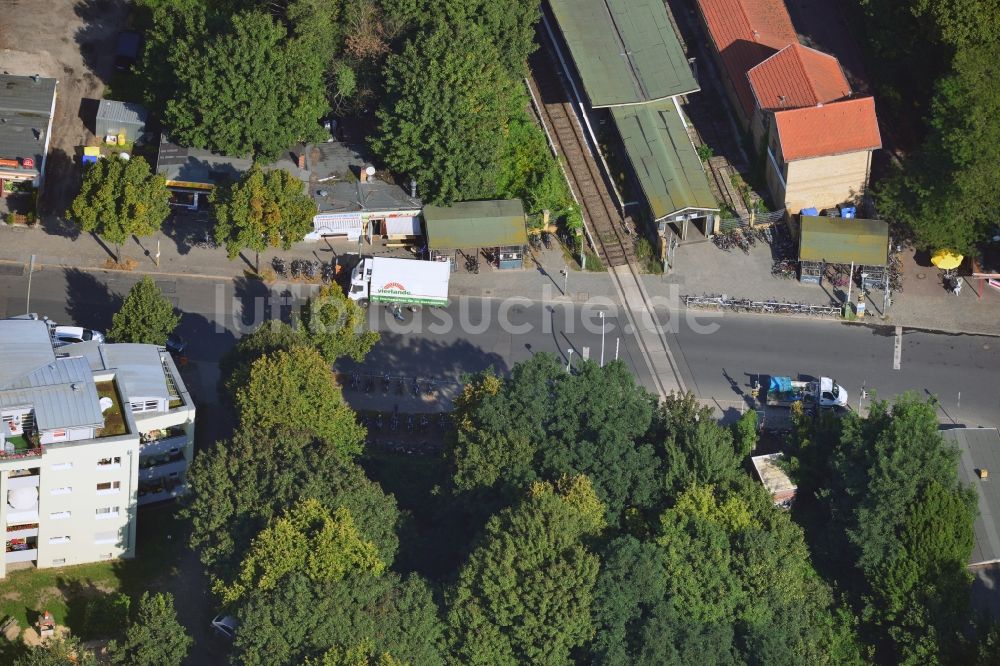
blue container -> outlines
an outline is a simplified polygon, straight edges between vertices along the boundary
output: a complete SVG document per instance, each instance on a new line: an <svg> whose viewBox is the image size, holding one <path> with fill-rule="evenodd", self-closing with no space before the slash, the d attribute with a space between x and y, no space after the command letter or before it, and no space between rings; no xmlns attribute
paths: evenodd
<svg viewBox="0 0 1000 666"><path fill-rule="evenodd" d="M817 208L813 207L801 209L800 214L803 216L818 216L819 212Z"/></svg>
<svg viewBox="0 0 1000 666"><path fill-rule="evenodd" d="M856 218L856 206L841 206L840 208L841 216L844 218Z"/></svg>

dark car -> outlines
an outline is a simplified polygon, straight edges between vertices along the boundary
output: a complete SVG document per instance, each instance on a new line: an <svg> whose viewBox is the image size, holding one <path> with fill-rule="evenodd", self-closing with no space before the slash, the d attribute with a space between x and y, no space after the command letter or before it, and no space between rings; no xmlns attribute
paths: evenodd
<svg viewBox="0 0 1000 666"><path fill-rule="evenodd" d="M123 71L131 68L137 61L139 57L141 44L141 36L138 32L130 31L124 31L119 34L117 39L116 54L114 65L115 69Z"/></svg>

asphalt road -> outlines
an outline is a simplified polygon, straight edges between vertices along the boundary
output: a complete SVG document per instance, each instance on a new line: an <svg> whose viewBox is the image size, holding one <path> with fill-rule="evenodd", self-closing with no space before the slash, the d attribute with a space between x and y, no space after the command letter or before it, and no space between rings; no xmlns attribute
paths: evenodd
<svg viewBox="0 0 1000 666"><path fill-rule="evenodd" d="M667 335L687 387L724 410L737 409L755 374L833 376L850 392L852 408L856 408L861 386L886 399L908 390L940 398L942 421L978 425L1000 425L1000 338L903 330L898 369L894 369L896 333L891 329L769 316L699 314L694 320L684 316L669 319L661 311L660 318L671 330ZM604 311L604 359L613 359L616 351L648 388L652 382L630 331L622 331L613 306L461 298L446 309L405 314L403 323L395 321L384 308L371 308L370 321L384 337L359 369L344 363L344 371L406 378L404 395L398 395L396 381L384 396L380 378L369 395L362 389L346 391L349 402L363 408L440 409L440 405L425 396L414 398L410 393L412 377L435 380L438 396L457 386L463 374L493 367L501 373L537 352L552 352L563 360L600 359L602 323L599 312ZM208 280L182 278L157 282L184 314L180 330L189 342L188 354L203 381L202 396L212 393L216 360L243 334L265 318L284 317L309 293L299 286L282 295L257 282L217 283ZM106 330L121 298L138 275L44 269L33 276L31 309L60 322ZM28 278L0 273L0 316L24 313Z"/></svg>

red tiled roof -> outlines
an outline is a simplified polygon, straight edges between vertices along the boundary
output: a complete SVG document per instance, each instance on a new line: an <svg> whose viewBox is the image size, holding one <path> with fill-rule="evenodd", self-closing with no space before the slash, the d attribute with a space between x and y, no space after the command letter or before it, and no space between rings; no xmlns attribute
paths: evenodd
<svg viewBox="0 0 1000 666"><path fill-rule="evenodd" d="M804 108L777 111L774 115L783 158L786 162L795 160L882 148L873 97L864 97Z"/></svg>
<svg viewBox="0 0 1000 666"><path fill-rule="evenodd" d="M698 4L716 49L747 117L753 114L755 100L745 73L789 44L798 42L798 38L784 4L783 0L698 0Z"/></svg>
<svg viewBox="0 0 1000 666"><path fill-rule="evenodd" d="M849 96L851 89L837 59L832 56L804 46L797 42L788 46L751 69L746 75L758 106L763 109L772 110L810 106L834 101Z"/></svg>

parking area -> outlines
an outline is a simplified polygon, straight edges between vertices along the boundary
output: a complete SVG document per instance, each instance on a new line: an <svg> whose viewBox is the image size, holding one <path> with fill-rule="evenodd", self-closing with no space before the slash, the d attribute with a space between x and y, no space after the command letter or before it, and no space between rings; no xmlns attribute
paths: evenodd
<svg viewBox="0 0 1000 666"><path fill-rule="evenodd" d="M46 183L41 195L39 206L46 229L53 232L60 231L60 223L54 216L61 215L69 203L76 181L74 167L77 148L94 138L83 121L92 111L84 99L100 99L113 67L115 39L128 14L128 4L122 0L50 0L42 6L22 0L0 0L0 70L20 75L37 75L58 79L56 113L46 172Z"/></svg>

